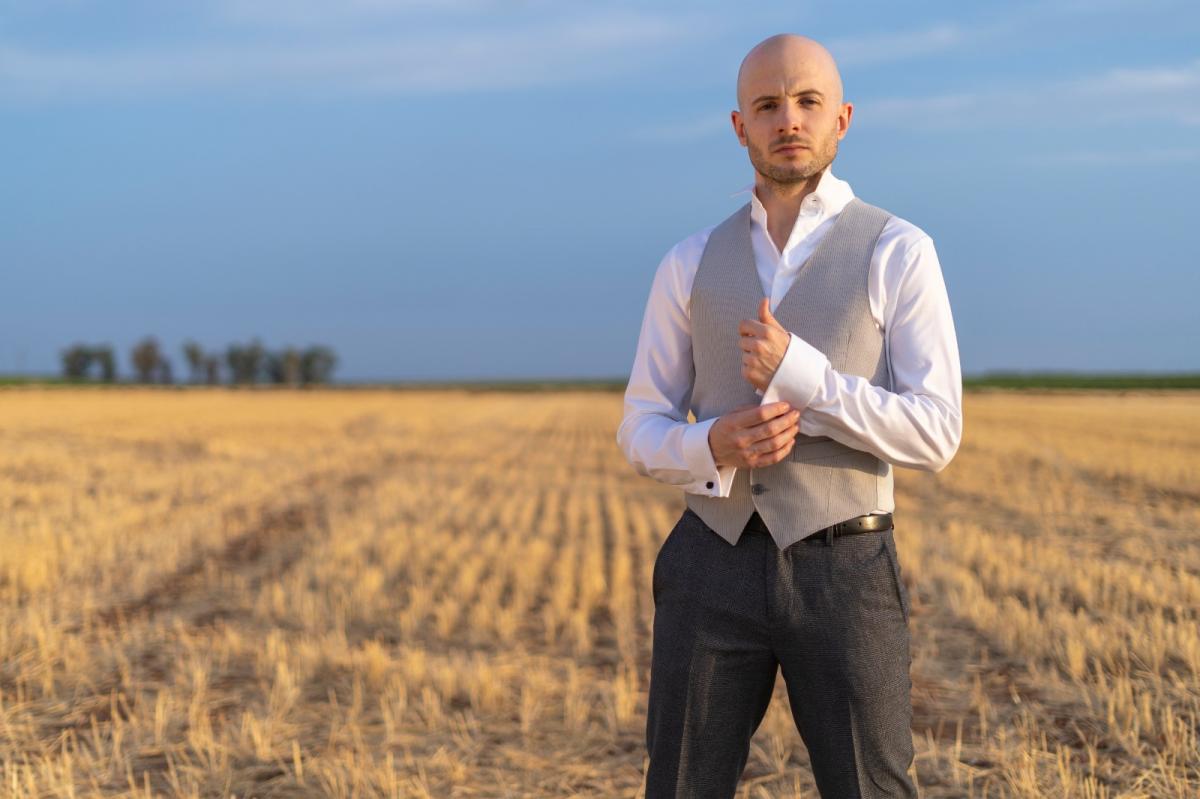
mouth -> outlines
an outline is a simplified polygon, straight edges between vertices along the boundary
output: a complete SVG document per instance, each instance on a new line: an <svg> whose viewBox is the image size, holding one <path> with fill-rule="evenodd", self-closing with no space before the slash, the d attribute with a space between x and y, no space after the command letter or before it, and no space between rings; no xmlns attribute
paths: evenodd
<svg viewBox="0 0 1200 799"><path fill-rule="evenodd" d="M775 150L776 153L788 153L797 151L808 148L801 145L785 145L780 147Z"/></svg>

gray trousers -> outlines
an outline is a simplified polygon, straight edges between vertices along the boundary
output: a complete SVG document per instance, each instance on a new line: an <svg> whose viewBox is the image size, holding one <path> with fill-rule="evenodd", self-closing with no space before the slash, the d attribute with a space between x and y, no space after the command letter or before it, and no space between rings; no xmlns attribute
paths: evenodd
<svg viewBox="0 0 1200 799"><path fill-rule="evenodd" d="M909 597L901 578L892 529L835 537L831 545L804 539L781 551L769 534L747 530L733 547L687 509L659 549L651 583L655 607L648 705L646 799L733 798L749 754L749 744L771 701L777 670L782 668L794 721L809 754L815 780L822 799L913 798L918 794L907 772L912 762Z"/></svg>

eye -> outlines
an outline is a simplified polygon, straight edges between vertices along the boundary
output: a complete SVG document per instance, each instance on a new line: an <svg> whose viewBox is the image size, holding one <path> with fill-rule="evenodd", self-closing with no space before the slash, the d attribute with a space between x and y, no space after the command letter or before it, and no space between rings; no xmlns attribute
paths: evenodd
<svg viewBox="0 0 1200 799"><path fill-rule="evenodd" d="M765 102L759 106L759 110L765 110L770 108L774 106L774 102Z"/></svg>

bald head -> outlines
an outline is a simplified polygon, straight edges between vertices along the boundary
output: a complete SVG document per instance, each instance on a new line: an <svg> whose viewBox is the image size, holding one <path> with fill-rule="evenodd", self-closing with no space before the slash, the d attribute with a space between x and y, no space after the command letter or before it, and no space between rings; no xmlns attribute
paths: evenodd
<svg viewBox="0 0 1200 799"><path fill-rule="evenodd" d="M747 148L749 157L757 172L756 187L769 194L802 197L804 192L812 190L837 153L839 141L847 134L854 106L844 101L842 83L835 61L827 49L813 39L793 34L782 34L767 38L754 47L744 58L738 72L737 89L737 109L730 113L732 126L741 145Z"/></svg>
<svg viewBox="0 0 1200 799"><path fill-rule="evenodd" d="M795 34L778 34L765 39L750 50L741 63L737 78L737 107L744 113L755 98L764 95L780 95L814 88L824 95L828 104L836 106L843 102L843 87L836 63L827 49L815 40Z"/></svg>

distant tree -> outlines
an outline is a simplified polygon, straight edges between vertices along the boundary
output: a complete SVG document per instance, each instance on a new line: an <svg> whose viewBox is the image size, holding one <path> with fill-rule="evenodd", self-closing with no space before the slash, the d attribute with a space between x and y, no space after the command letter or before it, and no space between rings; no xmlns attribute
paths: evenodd
<svg viewBox="0 0 1200 799"><path fill-rule="evenodd" d="M231 381L236 384L253 384L257 382L264 366L264 350L256 337L249 344L243 345L233 344L228 347L226 353L226 360L231 372Z"/></svg>
<svg viewBox="0 0 1200 799"><path fill-rule="evenodd" d="M161 352L157 340L152 336L146 336L132 350L131 359L140 382L149 383L153 381L162 359Z"/></svg>
<svg viewBox="0 0 1200 799"><path fill-rule="evenodd" d="M87 346L82 344L76 344L61 351L61 357L64 377L70 380L78 380L86 377L93 359L93 350Z"/></svg>
<svg viewBox="0 0 1200 799"><path fill-rule="evenodd" d="M291 347L284 349L282 360L282 367L284 382L294 386L301 384L303 377L303 358L301 352Z"/></svg>
<svg viewBox="0 0 1200 799"><path fill-rule="evenodd" d="M243 347L239 344L231 344L226 348L225 357L225 361L230 373L230 383L235 384L243 381L245 373Z"/></svg>
<svg viewBox="0 0 1200 799"><path fill-rule="evenodd" d="M106 383L113 383L116 379L116 361L113 349L111 345L105 344L92 349L92 355L99 365L101 374L100 375L100 380Z"/></svg>
<svg viewBox="0 0 1200 799"><path fill-rule="evenodd" d="M289 346L282 350L268 352L265 361L265 369L268 379L274 383L296 386L300 384L302 376L302 357L300 352L293 347Z"/></svg>
<svg viewBox="0 0 1200 799"><path fill-rule="evenodd" d="M166 385L173 384L173 378L171 365L169 360L165 357L161 357L156 372L156 382Z"/></svg>
<svg viewBox="0 0 1200 799"><path fill-rule="evenodd" d="M306 384L324 384L330 382L332 373L337 361L336 356L331 349L322 345L308 347L301 355L301 381Z"/></svg>
<svg viewBox="0 0 1200 799"><path fill-rule="evenodd" d="M184 343L183 348L185 357L189 370L191 382L196 383L201 382L204 378L204 374L206 363L206 355L201 345L193 340L189 340Z"/></svg>
<svg viewBox="0 0 1200 799"><path fill-rule="evenodd" d="M216 355L209 355L204 358L204 368L205 382L209 385L217 385L220 381L220 358Z"/></svg>
<svg viewBox="0 0 1200 799"><path fill-rule="evenodd" d="M246 369L248 375L251 383L257 383L264 370L265 362L265 350L256 337L245 349Z"/></svg>

